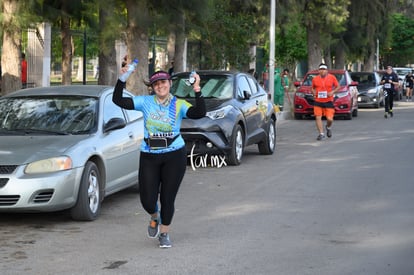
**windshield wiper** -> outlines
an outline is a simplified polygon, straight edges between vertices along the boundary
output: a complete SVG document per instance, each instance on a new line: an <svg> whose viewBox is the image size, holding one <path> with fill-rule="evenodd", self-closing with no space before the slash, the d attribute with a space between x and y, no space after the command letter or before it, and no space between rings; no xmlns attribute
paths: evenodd
<svg viewBox="0 0 414 275"><path fill-rule="evenodd" d="M26 129L22 129L16 128L18 129L10 129L9 132L19 133L30 134L45 134L64 135L69 135L69 133L64 131L60 131L44 129L32 129L28 128Z"/></svg>

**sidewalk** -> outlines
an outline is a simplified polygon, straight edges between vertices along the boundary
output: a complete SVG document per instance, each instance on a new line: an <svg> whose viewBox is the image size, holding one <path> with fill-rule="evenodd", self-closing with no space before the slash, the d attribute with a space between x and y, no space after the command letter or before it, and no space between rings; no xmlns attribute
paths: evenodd
<svg viewBox="0 0 414 275"><path fill-rule="evenodd" d="M277 120L287 120L292 119L293 116L292 115L290 110L285 110L287 111L283 111L276 113Z"/></svg>
<svg viewBox="0 0 414 275"><path fill-rule="evenodd" d="M285 93L285 97L283 111L279 112L276 113L277 119L278 120L289 120L293 118L293 106L294 94L293 92L289 92L288 94L290 97L290 99L287 98Z"/></svg>

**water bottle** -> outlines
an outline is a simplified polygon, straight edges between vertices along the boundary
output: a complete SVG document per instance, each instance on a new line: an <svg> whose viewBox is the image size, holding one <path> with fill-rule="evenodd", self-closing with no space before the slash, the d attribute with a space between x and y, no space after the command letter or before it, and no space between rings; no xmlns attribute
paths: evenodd
<svg viewBox="0 0 414 275"><path fill-rule="evenodd" d="M189 81L190 85L193 85L194 84L196 80L194 76L195 72L196 71L192 71L190 74L188 81Z"/></svg>
<svg viewBox="0 0 414 275"><path fill-rule="evenodd" d="M134 59L133 62L127 65L128 68L126 72L122 74L119 78L122 82L126 82L126 81L131 74L136 68L138 64L138 59Z"/></svg>

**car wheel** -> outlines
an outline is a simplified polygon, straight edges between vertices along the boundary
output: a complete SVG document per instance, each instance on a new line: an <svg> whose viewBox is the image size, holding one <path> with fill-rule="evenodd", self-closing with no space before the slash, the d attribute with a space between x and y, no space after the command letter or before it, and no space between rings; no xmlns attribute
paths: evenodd
<svg viewBox="0 0 414 275"><path fill-rule="evenodd" d="M85 166L78 192L78 197L77 201L75 205L71 210L71 215L74 220L78 220L89 221L95 220L99 215L101 207L100 175L99 170L95 163L88 161Z"/></svg>
<svg viewBox="0 0 414 275"><path fill-rule="evenodd" d="M227 158L228 160L228 164L231 165L240 165L243 154L244 148L244 134L242 129L240 125L236 125L236 126L233 131L231 143L231 149L230 153Z"/></svg>
<svg viewBox="0 0 414 275"><path fill-rule="evenodd" d="M267 126L267 131L265 139L258 144L259 153L264 155L268 155L273 154L274 151L276 146L276 132L275 121L271 118Z"/></svg>

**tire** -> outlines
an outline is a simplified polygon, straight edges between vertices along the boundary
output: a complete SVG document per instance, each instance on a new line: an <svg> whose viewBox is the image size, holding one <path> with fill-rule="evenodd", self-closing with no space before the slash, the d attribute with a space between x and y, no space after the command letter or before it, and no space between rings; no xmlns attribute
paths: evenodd
<svg viewBox="0 0 414 275"><path fill-rule="evenodd" d="M244 133L240 125L236 125L233 131L231 143L231 150L229 155L227 156L228 164L236 166L240 165L243 156L244 146Z"/></svg>
<svg viewBox="0 0 414 275"><path fill-rule="evenodd" d="M76 220L85 221L93 221L99 216L101 208L101 198L100 173L98 168L94 162L88 161L85 166L81 181L79 188L77 201L75 205L70 212L72 219Z"/></svg>
<svg viewBox="0 0 414 275"><path fill-rule="evenodd" d="M271 118L267 126L267 131L265 139L259 143L258 144L259 153L265 155L270 155L274 153L276 146L276 130L275 121Z"/></svg>

